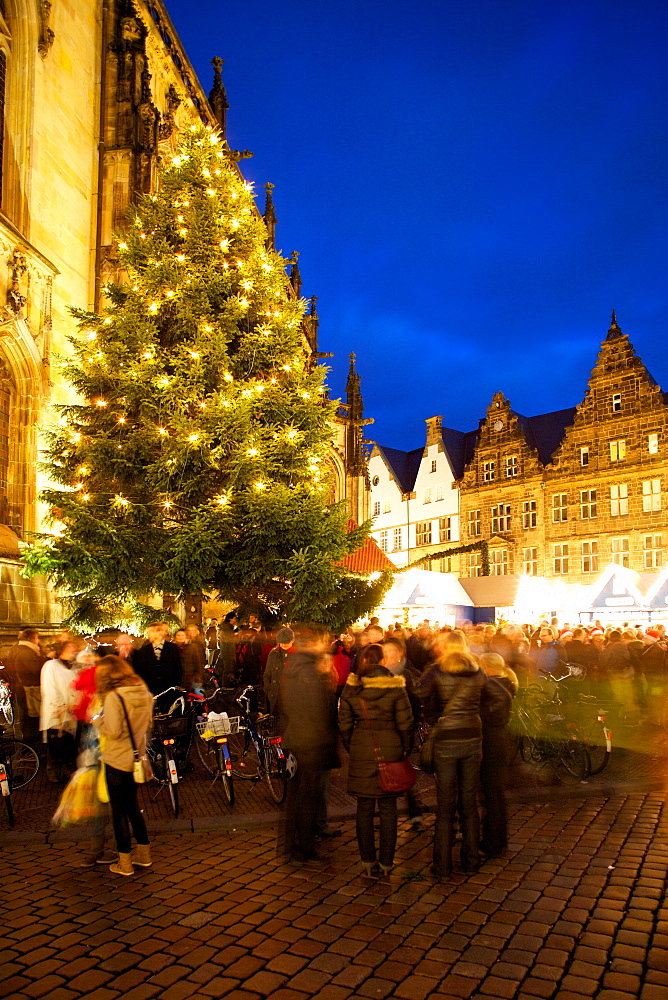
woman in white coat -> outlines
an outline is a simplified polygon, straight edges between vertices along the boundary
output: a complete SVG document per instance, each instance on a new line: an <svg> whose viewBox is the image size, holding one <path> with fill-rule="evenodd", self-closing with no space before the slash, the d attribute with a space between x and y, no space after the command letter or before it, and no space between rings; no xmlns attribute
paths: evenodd
<svg viewBox="0 0 668 1000"><path fill-rule="evenodd" d="M42 668L40 679L41 698L40 717L40 729L47 747L47 780L55 785L67 778L69 772L74 768L76 749L77 722L70 712L74 697L72 685L76 672L69 668L75 661L80 645L73 641L68 641L63 644L58 657L47 661Z"/></svg>

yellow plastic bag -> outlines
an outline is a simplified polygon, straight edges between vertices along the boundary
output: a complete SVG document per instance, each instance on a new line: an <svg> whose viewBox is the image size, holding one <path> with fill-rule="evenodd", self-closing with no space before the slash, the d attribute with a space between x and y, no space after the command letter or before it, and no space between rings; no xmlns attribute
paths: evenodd
<svg viewBox="0 0 668 1000"><path fill-rule="evenodd" d="M53 823L58 826L66 826L87 822L97 817L101 810L102 806L97 794L98 771L97 767L87 767L76 770L63 792L57 809L53 817Z"/></svg>
<svg viewBox="0 0 668 1000"><path fill-rule="evenodd" d="M109 796L106 779L106 773L104 761L100 761L100 765L97 774L97 797L101 803L109 803Z"/></svg>

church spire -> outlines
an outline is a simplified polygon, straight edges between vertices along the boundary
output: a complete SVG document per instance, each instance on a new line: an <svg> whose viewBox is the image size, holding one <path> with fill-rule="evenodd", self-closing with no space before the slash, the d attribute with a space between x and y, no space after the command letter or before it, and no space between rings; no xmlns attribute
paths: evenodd
<svg viewBox="0 0 668 1000"><path fill-rule="evenodd" d="M211 64L214 68L214 83L209 95L209 100L217 122L220 127L223 137L226 138L226 113L229 107L225 90L222 79L222 68L224 61L219 57L214 57Z"/></svg>
<svg viewBox="0 0 668 1000"><path fill-rule="evenodd" d="M271 193L274 187L273 183L267 182L265 185L266 197L264 213L264 219L268 234L267 243L268 249L276 250L276 241L275 243L277 218L275 212L272 195Z"/></svg>
<svg viewBox="0 0 668 1000"><path fill-rule="evenodd" d="M346 386L346 393L348 409L348 415L351 419L356 420L362 419L363 413L363 402L360 385L360 377L355 368L355 361L356 355L351 352L349 371Z"/></svg>
<svg viewBox="0 0 668 1000"><path fill-rule="evenodd" d="M363 441L363 427L368 424L373 423L373 419L365 419L363 414L364 410L363 401L360 384L360 377L355 368L355 354L351 352L349 371L346 386L346 461L348 473L354 476L363 475L367 480L368 476L368 470Z"/></svg>

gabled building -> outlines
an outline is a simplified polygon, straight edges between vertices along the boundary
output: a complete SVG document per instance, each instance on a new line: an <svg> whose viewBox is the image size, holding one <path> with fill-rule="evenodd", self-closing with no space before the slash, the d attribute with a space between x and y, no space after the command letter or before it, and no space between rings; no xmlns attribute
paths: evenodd
<svg viewBox="0 0 668 1000"><path fill-rule="evenodd" d="M375 445L370 464L374 534L398 567L412 565L433 553L428 569L455 573L461 578L492 576L540 577L567 583L592 584L607 565L614 563L642 574L658 573L664 564L668 530L666 523L666 491L668 487L668 398L647 370L613 316L583 399L577 406L529 417L517 413L501 391L494 395L477 429L466 434L442 427L440 416L427 420L427 446L409 453Z"/></svg>
<svg viewBox="0 0 668 1000"><path fill-rule="evenodd" d="M423 448L405 452L375 444L369 462L369 474L371 478L371 512L373 519L373 535L398 568L410 565L432 552L457 542L460 537L459 498L457 486L466 452L466 435L442 427L442 416L427 418L426 442ZM451 572L450 559L435 559L432 568L444 572Z"/></svg>

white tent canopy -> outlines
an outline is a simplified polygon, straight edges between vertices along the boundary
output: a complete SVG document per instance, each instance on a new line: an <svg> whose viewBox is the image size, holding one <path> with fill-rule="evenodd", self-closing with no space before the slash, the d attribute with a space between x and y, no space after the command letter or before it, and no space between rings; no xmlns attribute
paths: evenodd
<svg viewBox="0 0 668 1000"><path fill-rule="evenodd" d="M415 568L396 574L394 584L383 599L383 606L387 608L412 607L434 608L444 606L458 606L471 607L471 601L469 596L453 574L444 574Z"/></svg>

